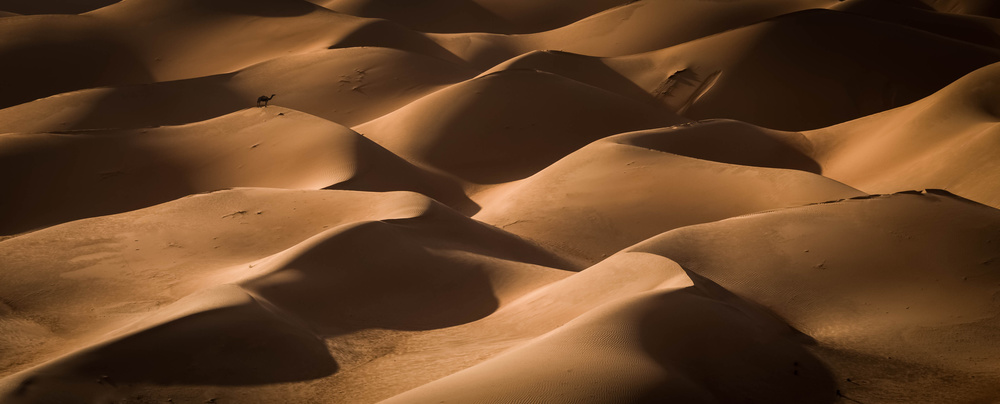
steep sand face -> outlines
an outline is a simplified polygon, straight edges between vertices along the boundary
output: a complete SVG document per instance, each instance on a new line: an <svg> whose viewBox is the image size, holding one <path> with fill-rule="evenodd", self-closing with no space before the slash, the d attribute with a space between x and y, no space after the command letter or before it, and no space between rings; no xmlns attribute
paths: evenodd
<svg viewBox="0 0 1000 404"><path fill-rule="evenodd" d="M573 150L599 138L623 131L663 126L684 121L674 115L585 84L556 75L530 70L513 70L484 75L429 95L377 120L354 128L405 159L442 170L474 183L491 184L523 178L553 162ZM507 102L516 97L520 102Z"/></svg>
<svg viewBox="0 0 1000 404"><path fill-rule="evenodd" d="M131 321L142 318L158 308L205 287L230 282L258 274L253 268L258 260L292 246L326 229L361 220L399 218L426 207L426 198L404 194L376 194L339 191L293 191L266 189L244 189L191 196L165 204L118 215L76 221L0 242L4 264L3 279L4 304L10 311L5 313L5 353L4 374L32 363L28 358L44 353L66 349Z"/></svg>
<svg viewBox="0 0 1000 404"><path fill-rule="evenodd" d="M0 401L7 403L124 402L354 403L527 402L636 403L831 403L994 402L1000 400L999 307L1000 202L996 136L999 20L993 2L972 0L639 0L176 0L58 0L35 2L0 0L0 74L6 86L0 105Z"/></svg>
<svg viewBox="0 0 1000 404"><path fill-rule="evenodd" d="M997 140L997 118L1000 111L996 81L1000 74L1000 65L994 64L975 71L931 96L912 104L883 113L805 134L815 145L815 156L822 166L825 175L869 192L892 192L924 186L943 188L991 206L1000 207L1000 193L995 185L1000 181L1000 169L993 153Z"/></svg>
<svg viewBox="0 0 1000 404"><path fill-rule="evenodd" d="M830 5L831 1L819 0L785 1L761 0L743 1L724 4L694 0L660 0L632 2L591 16L569 25L548 31L521 35L479 34L436 34L429 37L463 59L483 69L522 53L539 49L551 49L596 56L621 56L660 49L754 23L786 13ZM700 20L700 24L688 24L694 20Z"/></svg>
<svg viewBox="0 0 1000 404"><path fill-rule="evenodd" d="M7 61L0 68L0 75L11 78L6 80L4 97L0 102L0 107L8 107L46 96L73 90L113 84L125 84L151 81L152 74L143 61L114 31L94 18L74 15L6 16L0 24L0 34L5 40L0 43L0 57Z"/></svg>
<svg viewBox="0 0 1000 404"><path fill-rule="evenodd" d="M779 403L816 402L833 403L836 396L830 393L835 384L818 360L803 347L808 340L772 317L760 312L729 295L716 296L697 287L674 286L607 304L526 345L502 354L479 365L389 399L384 403L428 403L450 400L465 402L531 401L586 402L658 402L673 400L694 403L730 402L748 399ZM790 386L784 389L766 389L770 385ZM553 383L564 388L551 389ZM721 377L729 383L717 383Z"/></svg>
<svg viewBox="0 0 1000 404"><path fill-rule="evenodd" d="M645 131L608 138L584 147L527 179L491 190L475 200L485 207L474 218L538 242L552 249L594 262L630 245L666 230L764 210L832 200L862 195L860 191L811 173L796 170L763 168L720 163L670 153L673 138L684 136L685 128L671 130ZM750 143L765 143L755 139L745 139ZM752 149L741 150L753 154ZM771 162L781 161L772 157Z"/></svg>
<svg viewBox="0 0 1000 404"><path fill-rule="evenodd" d="M388 48L364 47L323 50L307 54L282 57L229 74L135 86L83 90L46 98L0 110L0 132L38 132L62 130L118 128L131 128L180 124L208 119L253 106L260 95L275 96L269 103L295 109L346 125L359 124L383 115L441 87L473 77L476 71L424 55Z"/></svg>
<svg viewBox="0 0 1000 404"><path fill-rule="evenodd" d="M409 2L397 0L310 0L312 2L338 12L357 16L389 19L421 32L486 32L510 34L536 32L558 28L608 9L621 6L622 2L615 0L595 0L575 1L561 0L544 2L517 0L513 1L501 0L444 0L417 2Z"/></svg>
<svg viewBox="0 0 1000 404"><path fill-rule="evenodd" d="M997 263L1000 253L996 244L1000 233L1000 216L997 211L939 190L850 200L760 214L681 229L661 235L628 249L668 256L689 271L712 280L733 293L764 305L797 329L818 340L813 349L839 378L841 393L859 402L892 402L941 401L974 402L995 396L1000 374L998 352L987 342L998 337L996 293L1000 291ZM906 380L889 376L905 368L910 376ZM959 383L939 379L939 374L953 374Z"/></svg>
<svg viewBox="0 0 1000 404"><path fill-rule="evenodd" d="M857 14L914 28L968 42L996 48L1000 47L1000 22L993 18L971 15L951 14L936 12L928 6L923 6L920 0L897 0L893 1L871 0L853 0L832 5L829 9Z"/></svg>
<svg viewBox="0 0 1000 404"><path fill-rule="evenodd" d="M5 219L0 233L11 234L80 218L120 212L154 204L190 194L234 187L264 187L294 189L319 189L330 186L371 191L406 189L416 190L460 206L467 204L457 184L413 166L347 128L319 118L279 107L244 110L208 121L173 127L127 130L88 131L44 134L9 134L0 136L0 154L3 167L2 188L21 197L1 201Z"/></svg>
<svg viewBox="0 0 1000 404"><path fill-rule="evenodd" d="M489 314L500 304L562 277L562 271L548 268L569 265L551 254L499 230L471 220L421 195L410 193L362 193L338 191L287 191L243 189L196 196L125 214L70 223L2 242L5 262L14 263L3 275L20 281L5 285L4 297L20 322L9 324L9 341L32 341L32 345L19 347L5 371L22 369L32 354L52 358L71 346L78 349L45 365L40 372L53 377L11 377L18 386L8 399L56 400L75 390L80 394L97 394L103 386L93 386L93 376L110 385L174 385L179 384L248 385L306 380L331 374L339 368L323 344L337 344L340 336L371 328L418 330L461 324ZM198 363L206 364L194 373L177 374L174 370ZM116 229L117 239L101 238L94 229ZM150 345L161 346L162 350L135 355ZM47 284L45 295L35 293L39 284ZM21 246L45 244L45 248L25 249ZM358 344L356 338L343 337L347 344ZM257 354L267 346L266 360ZM38 254L52 249L60 254ZM239 282L245 289L226 285ZM164 367L145 367L152 362Z"/></svg>
<svg viewBox="0 0 1000 404"><path fill-rule="evenodd" d="M782 16L763 22L675 46L636 55L597 59L561 52L531 52L498 64L489 71L531 68L558 74L642 101L664 106L689 119L732 118L775 129L792 130L816 129L904 105L929 95L970 71L1000 60L1000 51L898 25L893 25L856 15L822 10L811 10ZM882 51L884 46L900 51L891 55ZM871 37L880 37L879 43L871 42ZM797 55L792 63L788 55ZM909 67L920 64L920 70Z"/></svg>

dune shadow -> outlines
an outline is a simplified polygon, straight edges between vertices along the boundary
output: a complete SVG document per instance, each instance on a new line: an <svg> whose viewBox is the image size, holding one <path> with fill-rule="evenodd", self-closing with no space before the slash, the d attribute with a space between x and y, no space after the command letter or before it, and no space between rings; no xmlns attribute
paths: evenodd
<svg viewBox="0 0 1000 404"><path fill-rule="evenodd" d="M500 306L493 293L492 284L476 263L457 262L431 253L433 237L407 235L408 229L381 222L368 222L357 226L310 247L308 251L287 264L274 274L249 282L246 286L277 306L300 317L324 335L340 335L363 329L378 328L415 331L435 329L464 324L488 316ZM286 279L291 272L296 275L294 279Z"/></svg>
<svg viewBox="0 0 1000 404"><path fill-rule="evenodd" d="M691 293L670 292L658 295L654 304L641 321L643 349L664 368L681 372L691 380L709 391L720 402L817 403L833 403L842 398L833 374L827 366L805 347L817 344L812 338L796 330L767 308L742 299L710 280L685 269L696 286L683 290ZM642 402L661 402L667 392L651 391ZM678 323L694 326L681 329L671 325Z"/></svg>
<svg viewBox="0 0 1000 404"><path fill-rule="evenodd" d="M615 140L620 143L709 161L748 166L799 170L822 175L822 166L801 149L807 148L808 141L800 133L774 131L737 121L727 120L710 120L663 129L653 130L622 135Z"/></svg>
<svg viewBox="0 0 1000 404"><path fill-rule="evenodd" d="M230 14L265 17L292 17L306 15L321 9L321 7L304 0L281 0L277 1L243 0L201 0L190 2L191 5L205 10Z"/></svg>
<svg viewBox="0 0 1000 404"><path fill-rule="evenodd" d="M662 104L654 95L609 66L599 57L590 56L555 50L536 51L520 56L508 66L508 69L533 69L551 73L614 93L638 101L657 106ZM689 71L676 73L686 82L697 79L688 77L694 72Z"/></svg>
<svg viewBox="0 0 1000 404"><path fill-rule="evenodd" d="M76 35L82 37L71 40L61 39L31 43L26 46L6 47L0 50L0 58L6 62L0 65L0 76L12 78L4 83L4 96L0 103L0 108L5 108L42 98L71 91L108 85L152 82L153 78L149 69L126 45L102 38L88 38L84 35ZM74 66L68 72L66 66ZM16 31L7 33L17 35Z"/></svg>
<svg viewBox="0 0 1000 404"><path fill-rule="evenodd" d="M161 153L144 146L128 135L100 132L72 132L64 133L31 135L10 146L0 161L0 171L21 174L0 176L0 188L5 191L0 198L0 234L14 234L80 219L118 213L146 207L171 200L200 191L183 167L172 162Z"/></svg>
<svg viewBox="0 0 1000 404"><path fill-rule="evenodd" d="M500 307L489 272L504 271L505 266L515 262L557 268L562 265L558 258L511 235L463 216L435 202L423 215L412 218L355 223L335 230L324 238L305 242L293 258L266 275L244 283L245 287L283 310L296 315L323 335L340 335L364 329L385 329L415 331L437 329L465 324L487 317Z"/></svg>
<svg viewBox="0 0 1000 404"><path fill-rule="evenodd" d="M254 303L209 310L187 316L73 356L68 362L56 365L63 369L72 369L71 374L92 375L96 382L113 386L117 383L151 383L161 385L253 385L311 380L333 374L339 369L336 361L332 358L323 341L299 326L288 323Z"/></svg>
<svg viewBox="0 0 1000 404"><path fill-rule="evenodd" d="M474 1L460 0L438 0L435 5L424 2L408 0L386 0L364 3L356 14L360 16L386 19L416 31L424 32L445 33L486 32L501 33L520 33L507 21Z"/></svg>
<svg viewBox="0 0 1000 404"><path fill-rule="evenodd" d="M0 10L11 12L24 15L43 14L78 14L90 11L110 5L118 2L121 0L90 0L56 1L20 0L4 0L0 2Z"/></svg>
<svg viewBox="0 0 1000 404"><path fill-rule="evenodd" d="M229 89L225 86L230 75L220 75L199 78L116 87L92 101L89 111L73 122L66 122L66 129L139 128L186 124L211 119L253 106L253 100Z"/></svg>
<svg viewBox="0 0 1000 404"><path fill-rule="evenodd" d="M421 33L409 29L392 21L384 20L377 20L364 25L344 37L338 42L330 46L329 49L357 47L383 47L416 53L465 66L467 63L451 52Z"/></svg>

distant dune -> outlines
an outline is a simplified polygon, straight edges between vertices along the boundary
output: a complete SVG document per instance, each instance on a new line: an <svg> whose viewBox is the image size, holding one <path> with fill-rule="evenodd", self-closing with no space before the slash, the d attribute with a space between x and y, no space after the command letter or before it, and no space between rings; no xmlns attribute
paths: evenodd
<svg viewBox="0 0 1000 404"><path fill-rule="evenodd" d="M0 403L742 403L984 403L1000 401L1000 304L1000 149L996 123L1000 118L1000 3L986 0L50 0L0 0L0 76L6 80L0 107Z"/></svg>

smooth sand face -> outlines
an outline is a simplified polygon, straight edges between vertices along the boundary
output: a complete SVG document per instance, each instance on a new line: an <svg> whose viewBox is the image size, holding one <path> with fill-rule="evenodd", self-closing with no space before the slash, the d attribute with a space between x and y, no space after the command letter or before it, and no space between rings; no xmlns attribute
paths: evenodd
<svg viewBox="0 0 1000 404"><path fill-rule="evenodd" d="M661 0L621 1L379 0L55 0L47 2L0 1L0 72L6 92L0 104L0 401L7 403L124 402L504 403L509 402L636 403L835 403L992 402L1000 400L1000 305L1000 166L996 165L1000 23L994 1ZM259 96L272 96L266 108L254 106Z"/></svg>

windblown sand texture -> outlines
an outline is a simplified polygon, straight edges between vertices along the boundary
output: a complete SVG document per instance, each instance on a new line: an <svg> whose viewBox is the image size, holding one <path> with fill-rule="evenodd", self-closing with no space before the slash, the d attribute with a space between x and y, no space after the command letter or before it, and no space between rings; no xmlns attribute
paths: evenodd
<svg viewBox="0 0 1000 404"><path fill-rule="evenodd" d="M1000 403L1000 2L984 0L0 0L0 403ZM266 107L254 105L259 96L275 94Z"/></svg>

